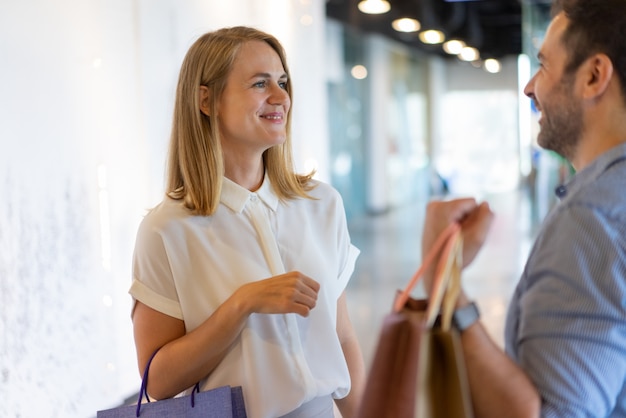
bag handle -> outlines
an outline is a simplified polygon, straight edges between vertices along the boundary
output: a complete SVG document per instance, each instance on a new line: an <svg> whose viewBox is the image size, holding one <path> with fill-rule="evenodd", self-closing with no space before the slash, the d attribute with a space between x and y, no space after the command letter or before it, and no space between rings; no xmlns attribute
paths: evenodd
<svg viewBox="0 0 626 418"><path fill-rule="evenodd" d="M428 326L432 326L436 318L438 313L441 313L441 329L446 332L450 329L456 302L461 291L461 279L462 259L463 237L460 229L449 239L440 259L429 301L426 318Z"/></svg>
<svg viewBox="0 0 626 418"><path fill-rule="evenodd" d="M136 417L140 417L140 409L144 395L148 402L151 402L147 392L147 383L150 364L157 353L160 349L159 347L151 356L148 361L144 370L142 381L138 397L136 412Z"/></svg>
<svg viewBox="0 0 626 418"><path fill-rule="evenodd" d="M143 374L142 381L138 397L136 412L136 417L140 417L140 411L144 395L148 402L151 402L147 390L147 386L149 370L152 361L161 347L152 354L147 363ZM192 409L195 405L195 393L199 393L199 382L195 385L191 395L191 403Z"/></svg>
<svg viewBox="0 0 626 418"><path fill-rule="evenodd" d="M442 300L448 283L452 266L458 264L462 246L462 236L460 224L457 222L453 222L441 233L429 251L424 258L422 264L412 277L408 284L402 292L397 298L394 305L394 312L400 312L408 300L411 292L426 270L432 265L436 258L443 248L443 252L438 262L434 281L429 300L427 315L427 324L431 327L441 307ZM460 284L457 293L457 297L460 290ZM446 298L447 303L451 298Z"/></svg>

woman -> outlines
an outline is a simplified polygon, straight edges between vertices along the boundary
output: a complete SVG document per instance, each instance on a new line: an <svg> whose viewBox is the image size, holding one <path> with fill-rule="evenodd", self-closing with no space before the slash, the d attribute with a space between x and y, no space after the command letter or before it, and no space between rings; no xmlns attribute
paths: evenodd
<svg viewBox="0 0 626 418"><path fill-rule="evenodd" d="M284 50L273 36L248 27L233 27L205 34L192 45L184 60L178 82L169 155L166 197L143 219L137 235L130 292L134 299L133 322L139 369L143 370L150 356L158 350L151 365L149 379L150 395L158 399L174 396L200 382L202 391L224 385L242 386L249 418L333 416L333 398L344 418L352 416L360 399L365 375L361 351L349 318L344 291L359 251L350 243L341 196L330 186L293 171L289 133L292 90Z"/></svg>

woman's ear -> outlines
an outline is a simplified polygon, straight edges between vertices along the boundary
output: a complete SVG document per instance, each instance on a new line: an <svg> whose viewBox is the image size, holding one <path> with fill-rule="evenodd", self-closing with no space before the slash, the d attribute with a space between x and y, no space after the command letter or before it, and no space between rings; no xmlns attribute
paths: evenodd
<svg viewBox="0 0 626 418"><path fill-rule="evenodd" d="M210 90L207 86L201 85L199 91L199 103L201 112L207 116L211 117L210 112L210 98L211 92Z"/></svg>

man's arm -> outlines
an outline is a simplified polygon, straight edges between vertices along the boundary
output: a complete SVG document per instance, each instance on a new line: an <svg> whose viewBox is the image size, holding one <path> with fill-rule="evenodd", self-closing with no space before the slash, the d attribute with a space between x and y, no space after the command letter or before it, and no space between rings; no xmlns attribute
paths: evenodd
<svg viewBox="0 0 626 418"><path fill-rule="evenodd" d="M523 370L508 357L493 341L479 320L462 332L461 339L474 411L476 418L527 417L539 417L541 404L540 396L532 383ZM469 302L463 294L459 301L458 307L466 306Z"/></svg>
<svg viewBox="0 0 626 418"><path fill-rule="evenodd" d="M523 370L510 359L495 343L488 334L479 320L462 332L461 339L470 387L473 406L476 418L527 417L539 417L541 402L538 392ZM444 229L453 222L460 222L464 239L463 258L464 267L469 265L476 256L486 239L494 215L486 203L479 204L473 199L458 199L449 201L432 201L427 208L422 243L423 254L427 252ZM424 277L425 291L429 293L432 282L432 271L426 273ZM457 304L457 308L467 306L470 302L462 291Z"/></svg>

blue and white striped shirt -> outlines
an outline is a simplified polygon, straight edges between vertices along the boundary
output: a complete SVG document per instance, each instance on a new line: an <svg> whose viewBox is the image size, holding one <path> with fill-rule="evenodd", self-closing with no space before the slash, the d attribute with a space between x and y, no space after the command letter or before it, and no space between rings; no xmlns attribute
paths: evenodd
<svg viewBox="0 0 626 418"><path fill-rule="evenodd" d="M560 201L546 218L532 250L508 311L505 335L506 351L526 372L537 388L542 398L542 417L626 417L626 143L607 151L556 191Z"/></svg>

